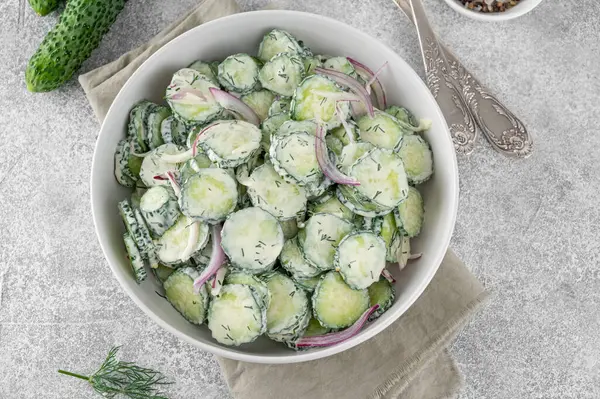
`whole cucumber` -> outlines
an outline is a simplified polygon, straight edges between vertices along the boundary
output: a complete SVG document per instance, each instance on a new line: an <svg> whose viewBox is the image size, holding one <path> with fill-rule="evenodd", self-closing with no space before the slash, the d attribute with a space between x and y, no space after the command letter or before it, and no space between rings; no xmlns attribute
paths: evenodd
<svg viewBox="0 0 600 399"><path fill-rule="evenodd" d="M59 0L29 0L29 4L36 13L41 16L44 16L55 10L58 6Z"/></svg>
<svg viewBox="0 0 600 399"><path fill-rule="evenodd" d="M91 53L99 44L104 34L108 31L122 9L126 0L69 0L59 22L47 35L36 52L29 61L26 72L26 81L28 90L32 92L42 92L54 90L69 80Z"/></svg>

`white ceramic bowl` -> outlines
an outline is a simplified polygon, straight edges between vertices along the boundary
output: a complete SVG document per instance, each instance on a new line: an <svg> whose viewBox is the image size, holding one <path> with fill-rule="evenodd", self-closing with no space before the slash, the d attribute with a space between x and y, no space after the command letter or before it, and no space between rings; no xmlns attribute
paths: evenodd
<svg viewBox="0 0 600 399"><path fill-rule="evenodd" d="M332 355L350 348L374 336L392 323L406 311L422 293L438 269L447 248L454 227L458 198L458 173L453 145L444 119L434 99L418 75L392 50L375 39L343 23L313 14L285 11L262 11L234 15L204 24L174 39L146 61L127 82L116 98L102 126L95 149L91 178L91 205L98 239L114 275L134 302L158 324L179 338L213 354L244 361L262 363L290 363L312 360ZM401 104L409 108L419 117L428 117L432 122L432 127L425 135L432 147L435 163L435 174L429 182L420 187L426 203L426 216L421 236L414 241L414 252L423 252L422 258L413 262L401 272L393 271L397 278L395 303L391 309L353 338L333 347L296 352L263 337L253 343L236 347L223 346L214 341L206 325L199 327L186 322L169 303L155 293L159 286L152 276L139 286L135 283L128 265L122 241L123 226L117 211L117 202L130 196L131 191L118 185L113 175L113 154L118 141L124 137L129 111L135 103L143 99L161 102L166 88L173 73L197 59L211 60L220 59L237 52L255 53L264 33L275 27L287 30L306 43L316 54L325 53L352 56L375 69L387 61L391 64L382 77L391 104Z"/></svg>
<svg viewBox="0 0 600 399"><path fill-rule="evenodd" d="M485 13L474 11L464 7L458 0L445 0L446 3L452 8L458 12L470 18L482 21L505 21L519 17L531 11L543 1L541 0L522 0L515 6L503 12Z"/></svg>

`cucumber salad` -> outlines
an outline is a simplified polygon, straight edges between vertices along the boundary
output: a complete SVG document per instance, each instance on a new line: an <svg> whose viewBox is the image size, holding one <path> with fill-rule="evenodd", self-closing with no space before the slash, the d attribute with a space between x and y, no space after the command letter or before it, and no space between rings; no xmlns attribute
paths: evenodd
<svg viewBox="0 0 600 399"><path fill-rule="evenodd" d="M251 342L262 335L296 349L334 345L351 337L393 305L395 281L390 271L421 255L410 253L410 239L420 234L425 208L417 187L433 174L432 151L421 133L429 128L427 120L419 120L405 107L388 105L384 89L378 77L386 65L375 72L356 60L341 56L316 55L290 33L275 28L264 36L256 55L234 54L220 61L199 60L175 73L165 92L165 104L141 101L130 112L126 138L119 142L115 154L115 177L120 184L133 189L131 197L117 204L125 226L123 241L136 283L142 283L151 272L164 289L164 296L189 323L207 326L218 343L236 346Z"/></svg>

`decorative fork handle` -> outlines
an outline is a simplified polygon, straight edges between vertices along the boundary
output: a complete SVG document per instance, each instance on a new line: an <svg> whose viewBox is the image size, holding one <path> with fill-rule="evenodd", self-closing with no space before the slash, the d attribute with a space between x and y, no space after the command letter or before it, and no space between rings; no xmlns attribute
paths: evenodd
<svg viewBox="0 0 600 399"><path fill-rule="evenodd" d="M533 149L533 140L521 121L483 86L437 38L429 24L421 0L402 0L393 0L396 4L415 25L417 29L421 43L427 76L427 82L435 97L434 84L439 87L438 91L445 87L452 92L451 99L464 115L465 104L469 114L464 116L464 124L455 124L447 117L451 133L458 152L468 153L473 149L478 129L472 129L467 119L474 120L494 149L507 156L523 158L530 156ZM438 99L445 116L446 112ZM426 36L425 43L422 36Z"/></svg>

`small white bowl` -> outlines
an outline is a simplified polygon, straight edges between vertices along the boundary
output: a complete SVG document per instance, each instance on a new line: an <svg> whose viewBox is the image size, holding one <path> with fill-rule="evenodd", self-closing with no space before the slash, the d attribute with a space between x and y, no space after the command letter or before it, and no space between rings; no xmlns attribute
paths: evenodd
<svg viewBox="0 0 600 399"><path fill-rule="evenodd" d="M454 227L458 201L458 171L454 148L445 120L435 100L421 79L406 62L386 46L370 36L336 20L312 14L288 11L261 11L234 15L204 24L178 37L159 50L142 65L125 84L113 103L102 126L95 148L91 176L91 207L97 235L104 254L116 278L135 304L159 325L179 338L199 348L227 358L256 363L292 363L318 359L341 352L365 341L383 330L401 316L420 296L435 274L446 252ZM198 59L217 60L238 52L255 53L264 34L275 27L287 30L303 41L318 54L332 54L350 56L376 69L388 60L389 66L381 76L382 82L387 89L389 103L404 105L418 116L432 120L432 128L424 134L431 146L434 157L434 174L431 180L419 187L425 200L426 214L421 234L413 243L413 252L422 252L423 256L402 270L392 270L397 280L395 303L391 308L357 335L342 343L331 347L296 352L263 337L252 343L236 347L224 346L213 340L208 327L191 325L165 300L155 293L160 287L152 275L139 286L135 283L127 261L122 238L124 229L117 210L117 202L130 196L131 191L118 185L114 177L114 152L119 140L124 138L130 109L143 98L161 103L173 73Z"/></svg>
<svg viewBox="0 0 600 399"><path fill-rule="evenodd" d="M470 18L482 21L505 21L519 17L531 11L543 1L541 0L522 0L515 6L503 12L485 13L471 10L463 6L459 0L445 0L446 3L457 12Z"/></svg>

